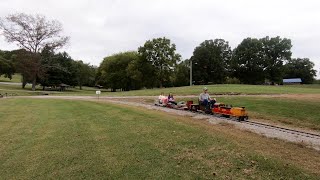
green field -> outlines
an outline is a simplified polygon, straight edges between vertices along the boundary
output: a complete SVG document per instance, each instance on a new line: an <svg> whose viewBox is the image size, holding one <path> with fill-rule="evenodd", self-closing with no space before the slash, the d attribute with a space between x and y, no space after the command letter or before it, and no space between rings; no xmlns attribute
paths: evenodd
<svg viewBox="0 0 320 180"><path fill-rule="evenodd" d="M300 85L278 86L252 85L242 85L225 84L221 85L208 85L209 93L218 95L229 94L247 94L251 95L270 94L320 94L320 85ZM170 91L175 95L197 95L201 93L204 86L186 86L184 87L170 88L166 88L158 89L160 88L151 89L139 90L116 92L111 92L107 89L101 89L102 93L101 96L156 96L163 92L167 95ZM31 85L27 86L26 89L22 89L21 86L13 85L6 85L0 84L0 94L7 91L19 95L38 95L43 93L42 89L39 85L37 88L38 93L31 92ZM56 91L48 91L44 92L53 95L95 95L96 88L87 87L83 87L83 90L79 90L77 86L76 88L71 88L66 91L62 92Z"/></svg>
<svg viewBox="0 0 320 180"><path fill-rule="evenodd" d="M3 76L0 77L0 82L10 82L17 83L21 83L21 75L17 73L13 75L12 78L13 79L6 78Z"/></svg>
<svg viewBox="0 0 320 180"><path fill-rule="evenodd" d="M262 97L230 96L225 97L217 97L217 101L237 107L245 107L248 112L251 119L262 119L264 120L291 126L311 129L315 130L320 131L320 100L312 100L314 101L306 100L288 99L276 97ZM198 102L197 98L178 98L177 101L183 101L192 100L197 103Z"/></svg>
<svg viewBox="0 0 320 180"><path fill-rule="evenodd" d="M320 130L320 115L319 111L320 107L320 98L316 99L302 99L304 98L297 99L293 96L289 99L276 97L272 98L264 96L257 97L247 96L226 96L224 97L219 97L217 101L238 106L245 106L249 112L250 118L261 119L295 127L301 127L316 130ZM310 95L320 97L320 85L283 86L265 86L243 85L210 85L209 88L211 95L216 96L213 94L233 94L237 93L244 94L258 94L256 95L265 94L293 94ZM95 96L96 88L84 87L82 91L77 88L71 88L68 90L63 92L57 91L42 91L40 86L36 91L31 91L31 86L27 85L26 89L21 89L21 85L12 85L0 84L0 94L4 94L6 93L10 96L21 96L44 95L46 94L51 95L66 95L71 96L78 95ZM157 89L152 89L135 91L121 92L111 92L105 89L101 89L102 93L102 96L129 96L148 95L157 97L162 91L168 94L168 92L172 92L176 95L198 95L201 91L203 86L194 86L190 87L169 88ZM190 100L190 98L183 98L182 100Z"/></svg>
<svg viewBox="0 0 320 180"><path fill-rule="evenodd" d="M216 95L223 94L320 94L320 85L300 85L278 86L256 85L248 85L226 84L222 84L220 85L209 85L205 86L209 89L209 94L218 94ZM135 96L152 95L150 96L159 95L162 91L166 94L170 92L176 95L198 95L201 93L204 86L184 86L186 87L169 88L140 90L134 91L110 93L106 93L106 95L129 96Z"/></svg>
<svg viewBox="0 0 320 180"><path fill-rule="evenodd" d="M89 179L214 179L318 179L320 170L320 153L302 146L265 138L246 132L236 130L230 131L230 127L223 124L214 126L186 118L178 117L163 113L122 106L94 102L62 100L0 99L0 173L2 179Z"/></svg>

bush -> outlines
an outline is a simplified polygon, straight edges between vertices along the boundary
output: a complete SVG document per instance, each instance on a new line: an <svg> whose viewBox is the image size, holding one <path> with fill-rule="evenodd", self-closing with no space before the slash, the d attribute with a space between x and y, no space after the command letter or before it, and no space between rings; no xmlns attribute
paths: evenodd
<svg viewBox="0 0 320 180"><path fill-rule="evenodd" d="M225 83L228 84L240 84L241 83L240 80L234 77L233 78L227 77Z"/></svg>

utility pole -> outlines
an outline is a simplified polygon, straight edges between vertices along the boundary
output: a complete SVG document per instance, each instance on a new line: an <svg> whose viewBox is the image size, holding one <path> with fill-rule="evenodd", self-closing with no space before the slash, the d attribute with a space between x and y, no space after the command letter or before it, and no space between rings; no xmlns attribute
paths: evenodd
<svg viewBox="0 0 320 180"><path fill-rule="evenodd" d="M192 61L190 57L190 85L191 87L193 83L192 82Z"/></svg>

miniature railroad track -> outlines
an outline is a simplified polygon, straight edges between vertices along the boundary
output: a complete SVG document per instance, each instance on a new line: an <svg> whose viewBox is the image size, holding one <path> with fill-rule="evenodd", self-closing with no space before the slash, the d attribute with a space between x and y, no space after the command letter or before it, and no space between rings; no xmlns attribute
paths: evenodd
<svg viewBox="0 0 320 180"><path fill-rule="evenodd" d="M255 121L243 120L245 121L238 121L237 119L228 117L224 117L219 115L207 114L203 112L197 111L188 111L195 113L205 115L209 117L215 116L214 117L229 121L235 121L241 123L250 124L248 125L256 126L268 129L271 129L286 133L294 135L301 136L314 139L319 139L320 141L320 134L316 134L298 130L282 127L277 126L269 124L259 122ZM186 110L182 109L169 108L172 109L183 111L187 111ZM160 106L160 107L167 108L167 107Z"/></svg>
<svg viewBox="0 0 320 180"><path fill-rule="evenodd" d="M320 139L320 135L318 134L311 133L303 131L292 129L281 127L264 123L253 121L245 120L240 122L245 123L252 125L266 128L267 129L272 129L287 133L296 135L303 136L310 138Z"/></svg>

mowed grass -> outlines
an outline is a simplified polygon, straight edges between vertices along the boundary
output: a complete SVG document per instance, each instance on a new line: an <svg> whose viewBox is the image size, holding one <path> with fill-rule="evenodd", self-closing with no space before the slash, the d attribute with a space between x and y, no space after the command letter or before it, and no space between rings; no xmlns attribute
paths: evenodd
<svg viewBox="0 0 320 180"><path fill-rule="evenodd" d="M29 96L42 95L46 93L54 94L58 94L59 93L58 91L54 92L42 91L38 87L36 91L31 91L31 86L30 84L26 85L26 88L24 89L22 89L22 86L18 84L0 84L0 94L10 96Z"/></svg>
<svg viewBox="0 0 320 180"><path fill-rule="evenodd" d="M32 91L32 87L31 84L27 84L24 90L21 85L17 84L1 84L0 82L0 94L4 94L7 93L9 97L10 96L28 96L45 95L43 94L52 95L66 95L70 96L77 95L81 95L86 96L90 95L92 96L96 95L96 91L99 90L103 93L111 93L110 90L104 89L99 89L92 87L82 87L82 90L79 89L79 87L74 87L76 88L71 87L69 88L65 91L51 90L47 90L43 91L41 86L36 86L36 91Z"/></svg>
<svg viewBox="0 0 320 180"><path fill-rule="evenodd" d="M244 106L251 114L253 118L264 119L275 122L278 122L286 124L304 128L305 127L316 130L320 131L320 101L312 101L292 99L285 99L277 97L270 97L266 98L260 97L221 97L219 100L228 104L232 104L235 106Z"/></svg>
<svg viewBox="0 0 320 180"><path fill-rule="evenodd" d="M320 101L314 100L315 101L296 99L289 99L278 97L261 97L239 96L226 96L222 97L217 97L217 101L223 103L237 107L245 107L249 115L249 119L261 119L286 125L297 127L306 128L315 130L320 131ZM178 98L177 101L185 101L192 100L196 103L198 103L198 98Z"/></svg>
<svg viewBox="0 0 320 180"><path fill-rule="evenodd" d="M3 179L90 179L214 179L319 179L320 156L318 152L296 145L276 140L271 140L248 133L234 136L229 135L230 128L222 125L210 126L196 123L192 120L163 113L122 106L92 102L64 100L16 99L0 99L0 174ZM270 144L261 151L260 145ZM241 138L250 137L250 142Z"/></svg>
<svg viewBox="0 0 320 180"><path fill-rule="evenodd" d="M153 89L139 90L123 92L116 92L112 93L110 92L101 94L103 95L124 96L154 96L159 95L162 91L166 94L172 93L176 95L199 95L202 91L203 87L208 87L210 94L218 94L216 95L223 94L320 94L320 85L300 85L278 86L256 85L251 85L229 84L220 84L218 85L204 85L190 86L170 88L166 88L158 89L160 88Z"/></svg>
<svg viewBox="0 0 320 180"><path fill-rule="evenodd" d="M13 75L12 78L13 79L7 78L6 79L3 75L1 76L0 77L0 82L10 82L17 83L21 83L21 77L22 79L21 74L17 73Z"/></svg>
<svg viewBox="0 0 320 180"><path fill-rule="evenodd" d="M188 95L199 95L202 91L203 87L207 87L211 94L221 95L228 94L248 94L253 95L258 94L256 95L263 94L320 94L320 85L312 84L314 85L296 85L278 86L256 85L231 84L230 84L221 84L217 85L207 85L187 86L181 87L163 88L159 88L138 90L124 91L110 92L109 90L103 89L101 90L102 92L101 96L158 96L162 91L166 94L172 93L179 96ZM76 89L71 89L71 91L66 91L58 95L94 95L97 89L87 87L83 91Z"/></svg>
<svg viewBox="0 0 320 180"><path fill-rule="evenodd" d="M171 93L182 96L185 95L199 95L202 91L203 87L208 87L210 94L214 94L218 95L225 94L249 94L253 95L266 94L320 94L320 84L308 85L296 85L278 86L256 85L225 84L221 84L219 85L206 85L191 86L168 88L160 88L126 91L122 91L112 92L108 89L99 89L91 87L83 87L83 91L78 88L80 87L70 88L67 90L62 92L56 91L44 91L52 95L90 95L94 96L97 90L102 91L101 96L156 96L163 92L166 94ZM4 92L6 91L14 93L18 95L37 95L43 92L41 87L39 85L37 88L38 93L30 93L31 89L31 86L27 86L26 89L22 89L21 86L5 85L0 84L0 90Z"/></svg>

